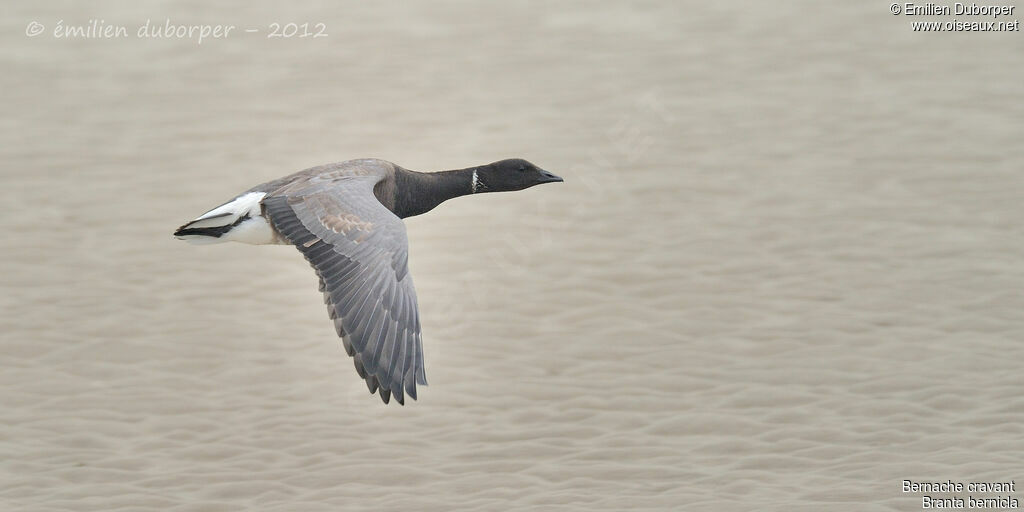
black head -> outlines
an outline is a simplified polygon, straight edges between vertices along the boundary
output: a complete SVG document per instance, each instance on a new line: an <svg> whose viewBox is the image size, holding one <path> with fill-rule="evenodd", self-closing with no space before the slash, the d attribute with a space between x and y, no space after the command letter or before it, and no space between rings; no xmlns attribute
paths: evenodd
<svg viewBox="0 0 1024 512"><path fill-rule="evenodd" d="M474 185L474 192L514 191L521 190L543 183L562 182L562 178L542 169L523 159L508 159L478 167Z"/></svg>

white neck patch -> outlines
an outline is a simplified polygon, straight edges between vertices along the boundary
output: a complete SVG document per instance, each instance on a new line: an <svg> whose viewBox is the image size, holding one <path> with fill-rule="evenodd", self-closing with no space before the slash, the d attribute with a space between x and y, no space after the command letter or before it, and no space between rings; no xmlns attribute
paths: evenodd
<svg viewBox="0 0 1024 512"><path fill-rule="evenodd" d="M480 183L478 177L477 171L475 168L472 175L472 180L471 185L472 189L472 193L476 193L478 189Z"/></svg>

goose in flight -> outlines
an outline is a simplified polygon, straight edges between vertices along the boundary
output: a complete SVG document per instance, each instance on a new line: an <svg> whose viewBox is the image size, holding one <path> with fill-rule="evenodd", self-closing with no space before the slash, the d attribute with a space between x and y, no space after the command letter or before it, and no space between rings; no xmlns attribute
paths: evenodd
<svg viewBox="0 0 1024 512"><path fill-rule="evenodd" d="M408 265L408 242L403 218L423 214L450 198L477 193L521 190L543 183L559 182L563 179L522 159L510 159L464 169L428 173L414 172L380 159L358 159L311 168L256 186L178 228L173 236L197 244L233 241L251 244L293 244L316 271L329 315L347 353L353 358L357 373L365 380L371 394L377 391L385 404L393 397L403 406L405 394L416 400L416 384L426 385L417 301Z"/></svg>

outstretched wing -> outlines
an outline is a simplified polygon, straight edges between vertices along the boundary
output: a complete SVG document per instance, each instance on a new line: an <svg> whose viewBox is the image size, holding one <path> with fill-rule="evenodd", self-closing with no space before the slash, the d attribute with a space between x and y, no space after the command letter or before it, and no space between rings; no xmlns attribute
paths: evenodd
<svg viewBox="0 0 1024 512"><path fill-rule="evenodd" d="M311 180L276 191L263 199L265 214L279 233L296 246L317 272L331 318L348 354L353 357L357 373L365 379L371 394L379 389L382 400L388 404L392 393L400 404L404 404L404 393L416 399L416 383L426 385L416 294L408 270L408 245L404 223L375 198L372 187L382 178L375 176L343 176Z"/></svg>

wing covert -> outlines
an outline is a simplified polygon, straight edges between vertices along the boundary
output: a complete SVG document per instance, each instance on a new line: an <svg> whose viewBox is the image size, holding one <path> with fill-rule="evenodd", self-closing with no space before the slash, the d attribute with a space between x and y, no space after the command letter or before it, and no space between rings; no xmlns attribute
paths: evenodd
<svg viewBox="0 0 1024 512"><path fill-rule="evenodd" d="M364 378L371 393L378 391L386 404L392 395L404 405L404 394L416 399L416 384L427 385L423 363L422 341L415 290L408 269L408 245L404 223L376 199L372 191L380 176L346 176L327 179L314 179L276 191L263 199L265 214L279 233L298 248L317 273L329 314L348 354L353 357L357 373Z"/></svg>

